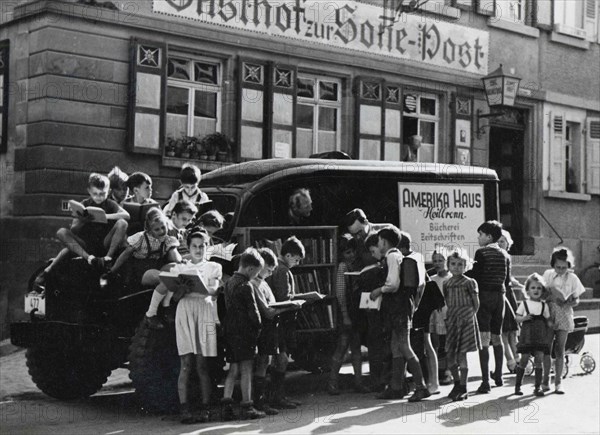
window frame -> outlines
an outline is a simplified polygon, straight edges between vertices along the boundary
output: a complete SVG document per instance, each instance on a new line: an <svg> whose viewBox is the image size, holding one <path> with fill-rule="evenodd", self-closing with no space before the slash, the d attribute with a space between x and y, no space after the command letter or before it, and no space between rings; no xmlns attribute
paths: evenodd
<svg viewBox="0 0 600 435"><path fill-rule="evenodd" d="M421 133L421 120L430 122L434 122L435 127L434 136L433 163L437 163L439 161L440 131L441 114L440 113L441 96L437 94L417 91L416 92L409 88L403 90L402 96L401 129L401 139L404 144L404 118L406 117L418 119L417 128L417 134L422 136ZM422 97L435 100L436 115L421 114L420 111L421 104L420 103ZM407 95L417 95L417 111L413 113L404 111L404 100ZM421 162L421 145L417 152L417 162Z"/></svg>
<svg viewBox="0 0 600 435"><path fill-rule="evenodd" d="M0 76L2 77L0 86L0 153L4 153L7 152L8 146L8 115L9 97L10 93L8 88L10 83L9 76L9 64L10 44L9 40L2 40L0 43Z"/></svg>
<svg viewBox="0 0 600 435"><path fill-rule="evenodd" d="M297 84L301 79L314 81L314 97L311 99L307 97L303 97L298 94L298 88L296 91L296 114L298 111L298 106L303 105L309 105L313 107L312 150L311 154L315 154L320 152L318 139L319 127L319 113L321 107L332 108L337 110L336 123L336 128L335 151L339 151L341 147L342 122L343 94L342 88L343 84L343 80L335 77L298 71L296 79ZM320 82L332 82L337 84L337 101L323 100L319 96ZM298 141L298 132L302 130L307 132L308 129L299 126L296 117L296 144Z"/></svg>
<svg viewBox="0 0 600 435"><path fill-rule="evenodd" d="M525 25L527 21L528 4L528 0L494 0L494 18L500 20L512 22L516 24L520 24ZM505 14L498 15L498 12L502 10L501 4L519 4L518 9L520 17L521 18L515 19L511 16L505 16Z"/></svg>
<svg viewBox="0 0 600 435"><path fill-rule="evenodd" d="M566 14L561 14L559 13L569 9L566 0L553 0L552 9L552 21L554 30L560 33L582 39L587 39L586 24L586 10L587 0L578 0L572 4L577 4L581 6L581 16L579 17L581 24L580 26L574 25L566 22Z"/></svg>

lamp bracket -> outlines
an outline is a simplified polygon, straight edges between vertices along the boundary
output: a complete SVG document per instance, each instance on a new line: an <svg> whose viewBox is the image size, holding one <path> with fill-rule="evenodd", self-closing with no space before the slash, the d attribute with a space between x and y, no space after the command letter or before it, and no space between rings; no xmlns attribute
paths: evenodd
<svg viewBox="0 0 600 435"><path fill-rule="evenodd" d="M477 109L476 114L476 130L475 130L477 138L480 139L485 132L485 128L490 126L489 124L485 125L480 125L480 118L492 118L502 116L506 113L503 111L492 112L485 114L479 109Z"/></svg>

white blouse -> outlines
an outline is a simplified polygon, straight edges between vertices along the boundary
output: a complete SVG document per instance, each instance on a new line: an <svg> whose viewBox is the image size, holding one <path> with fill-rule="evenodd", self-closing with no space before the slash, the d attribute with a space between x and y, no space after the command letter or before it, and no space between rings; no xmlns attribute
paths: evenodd
<svg viewBox="0 0 600 435"><path fill-rule="evenodd" d="M543 277L547 287L560 293L565 301L570 297L577 298L585 292L585 288L582 284L577 276L573 272L568 272L563 275L558 275L554 269L549 269L544 272Z"/></svg>

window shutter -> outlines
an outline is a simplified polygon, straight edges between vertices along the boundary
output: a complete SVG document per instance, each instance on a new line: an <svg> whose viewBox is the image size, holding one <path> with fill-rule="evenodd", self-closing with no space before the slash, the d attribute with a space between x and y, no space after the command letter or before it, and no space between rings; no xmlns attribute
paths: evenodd
<svg viewBox="0 0 600 435"><path fill-rule="evenodd" d="M267 129L270 133L269 141L270 145L265 158L280 158L289 156L296 157L296 133L295 129L296 125L297 77L297 68L294 66L279 64L270 64L271 76L271 103L269 120L272 124Z"/></svg>
<svg viewBox="0 0 600 435"><path fill-rule="evenodd" d="M600 194L600 118L587 118L586 139L586 160L587 186L586 191L590 194Z"/></svg>
<svg viewBox="0 0 600 435"><path fill-rule="evenodd" d="M385 89L384 82L379 79L372 79L364 77L358 77L355 82L356 104L356 116L357 120L356 125L357 151L355 154L360 160L382 160L384 152L385 120L384 110L385 104Z"/></svg>
<svg viewBox="0 0 600 435"><path fill-rule="evenodd" d="M550 182L550 190L557 191L565 191L566 181L565 166L566 154L565 141L566 121L564 113L558 113L550 112L550 170L549 174Z"/></svg>
<svg viewBox="0 0 600 435"><path fill-rule="evenodd" d="M585 0L584 23L584 28L586 32L586 36L588 40L592 41L596 41L597 31L597 25L596 21L598 12L597 13L598 4L598 0Z"/></svg>
<svg viewBox="0 0 600 435"><path fill-rule="evenodd" d="M7 151L8 136L8 108L10 91L9 93L9 40L0 41L0 153L3 153Z"/></svg>
<svg viewBox="0 0 600 435"><path fill-rule="evenodd" d="M266 63L253 59L239 59L239 74L238 117L240 124L238 131L238 142L240 146L240 160L261 159L266 155L267 146L265 131L265 123L268 118L268 104L269 100L266 96L268 85L267 67Z"/></svg>
<svg viewBox="0 0 600 435"><path fill-rule="evenodd" d="M166 116L167 47L164 43L139 39L134 37L131 41L131 55L128 136L128 144L130 151L148 154L161 154L165 138Z"/></svg>
<svg viewBox="0 0 600 435"><path fill-rule="evenodd" d="M496 5L495 4L495 0L477 0L477 12L484 15L493 16L495 15L495 9Z"/></svg>

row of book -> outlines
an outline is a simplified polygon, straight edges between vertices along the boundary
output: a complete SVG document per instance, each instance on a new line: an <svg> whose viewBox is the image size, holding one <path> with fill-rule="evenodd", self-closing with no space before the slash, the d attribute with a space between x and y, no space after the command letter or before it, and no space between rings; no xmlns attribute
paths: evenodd
<svg viewBox="0 0 600 435"><path fill-rule="evenodd" d="M333 308L331 304L317 303L302 307L304 309L298 311L297 320L297 329L301 330L316 329L334 329Z"/></svg>
<svg viewBox="0 0 600 435"><path fill-rule="evenodd" d="M300 239L305 249L305 257L303 260L303 264L325 264L335 262L334 247L333 241L331 238L320 237L316 238L312 238ZM264 239L259 239L254 242L254 247L259 248L267 247L273 250L277 256L281 254L282 239L279 238L274 240Z"/></svg>
<svg viewBox="0 0 600 435"><path fill-rule="evenodd" d="M319 270L315 269L309 270L303 269L297 270L293 270L294 274L294 280L296 292L297 293L317 292L323 294L331 294L330 290L332 285L331 278L331 270L327 268L324 268Z"/></svg>

